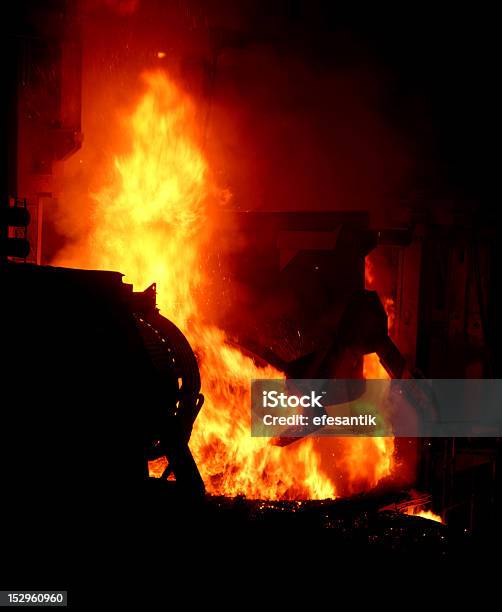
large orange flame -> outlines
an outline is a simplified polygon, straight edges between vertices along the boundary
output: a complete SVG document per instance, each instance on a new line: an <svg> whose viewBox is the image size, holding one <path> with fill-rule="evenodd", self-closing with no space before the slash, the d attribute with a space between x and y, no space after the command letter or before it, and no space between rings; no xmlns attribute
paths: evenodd
<svg viewBox="0 0 502 612"><path fill-rule="evenodd" d="M197 143L195 110L191 102L163 72L145 74L146 91L127 121L125 129L131 142L129 152L115 158L113 170L101 188L93 195L94 211L90 232L65 249L54 263L88 268L121 270L137 289L157 281L159 307L162 313L182 328L198 355L206 402L195 424L190 445L208 491L214 494L237 495L263 499L320 499L336 497L337 492L334 482L321 468L321 458L314 439L304 439L286 448L272 446L267 439L250 437L249 423L249 381L253 378L277 378L283 376L271 367L261 368L226 341L224 332L203 321L198 313L198 302L204 299L204 274L201 253L210 246L211 226L217 217L218 191L213 184L207 163ZM342 445L347 458L335 464L350 479L352 474L372 486L391 473L393 445L390 439L346 439Z"/></svg>

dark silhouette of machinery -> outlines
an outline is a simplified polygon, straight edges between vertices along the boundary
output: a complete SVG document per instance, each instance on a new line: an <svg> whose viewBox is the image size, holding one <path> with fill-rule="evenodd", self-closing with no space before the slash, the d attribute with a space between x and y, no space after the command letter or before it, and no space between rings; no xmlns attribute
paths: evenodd
<svg viewBox="0 0 502 612"><path fill-rule="evenodd" d="M22 525L26 537L57 532L63 537L66 524L73 521L77 510L95 527L129 512L137 500L143 499L148 476L148 460L165 454L175 479L171 484L179 498L199 499L204 493L204 485L188 446L192 424L202 404L198 365L188 342L175 325L159 314L155 302L155 285L142 292L134 292L131 285L123 284L121 273L65 269L21 264L5 263L0 265L2 296L0 303L0 332L4 358L1 386L2 419L1 428L7 435L2 447L1 476L9 495L4 505L5 524ZM38 511L31 512L34 502Z"/></svg>
<svg viewBox="0 0 502 612"><path fill-rule="evenodd" d="M196 493L204 492L204 486L187 445L189 440L193 425L205 398L200 392L201 383L198 365L191 347L185 336L174 324L159 313L155 306L155 285L151 285L146 291L139 295L140 299L136 301L134 317L161 389L165 387L166 411L160 417L157 433L152 434L146 457L149 461L165 456L169 462L161 478L166 479L172 474L181 486Z"/></svg>

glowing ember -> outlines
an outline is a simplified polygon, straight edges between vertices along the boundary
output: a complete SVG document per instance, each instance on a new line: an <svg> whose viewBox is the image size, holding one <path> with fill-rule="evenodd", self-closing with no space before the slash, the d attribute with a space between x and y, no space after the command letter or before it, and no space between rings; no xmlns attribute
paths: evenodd
<svg viewBox="0 0 502 612"><path fill-rule="evenodd" d="M115 158L112 173L94 196L93 226L60 255L55 263L86 268L120 270L126 274L126 281L141 289L156 281L158 291L158 303L162 313L177 324L186 334L198 357L206 402L194 426L190 446L209 493L237 495L263 499L315 499L334 498L337 493L334 483L321 467L321 455L315 439L302 440L286 448L272 446L267 439L250 437L249 382L251 378L278 377L283 376L271 367L261 368L226 342L225 333L199 318L197 305L203 298L205 279L201 254L210 247L212 223L216 223L219 192L212 183L208 165L197 144L197 126L195 110L189 100L162 71L145 74L146 91L125 124L131 147L128 152ZM391 474L393 458L393 439L351 438L337 441L343 456L335 459L337 475L354 484L348 490L374 486L380 479ZM151 474L159 476L166 464L160 461L150 463Z"/></svg>

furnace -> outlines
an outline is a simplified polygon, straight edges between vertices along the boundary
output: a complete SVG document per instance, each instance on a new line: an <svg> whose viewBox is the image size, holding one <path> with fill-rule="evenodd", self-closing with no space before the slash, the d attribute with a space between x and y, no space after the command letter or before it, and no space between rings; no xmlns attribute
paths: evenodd
<svg viewBox="0 0 502 612"><path fill-rule="evenodd" d="M197 526L210 532L250 526L322 529L338 543L413 553L422 546L439 558L467 548L467 541L492 541L501 507L501 440L495 437L330 436L330 427L372 427L374 415L289 415L288 408L336 406L361 397L368 379L384 380L382 394L396 389L395 380L495 379L501 374L499 273L501 218L485 191L487 173L480 134L491 134L491 124L480 128L487 113L481 80L486 54L472 62L477 45L465 46L464 29L421 14L396 25L379 11L371 26L343 14L338 3L264 2L51 1L44 6L25 0L8 19L9 54L6 58L5 158L0 205L0 329L7 367L1 384L6 456L2 461L5 525L45 551L55 533L64 559L75 538L99 543L110 530L120 538L131 529L188 533ZM264 417L285 429L274 439L251 434L251 382L274 380L289 393L263 392L264 406L280 410ZM302 380L345 380L340 393L305 395ZM416 385L407 399L413 410L425 412L434 402L425 385ZM308 421L306 435L292 434Z"/></svg>

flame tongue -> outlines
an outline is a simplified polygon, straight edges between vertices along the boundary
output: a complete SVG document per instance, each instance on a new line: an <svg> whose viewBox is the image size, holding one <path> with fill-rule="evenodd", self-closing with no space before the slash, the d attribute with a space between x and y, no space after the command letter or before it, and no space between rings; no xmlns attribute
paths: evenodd
<svg viewBox="0 0 502 612"><path fill-rule="evenodd" d="M207 166L201 154L194 145L191 138L190 121L193 110L190 103L169 80L160 73L145 74L147 90L130 119L128 127L132 140L132 150L126 156L115 159L115 172L112 180L93 196L96 203L91 244L99 267L124 271L128 280L138 287L147 286L156 279L159 290L159 304L164 313L183 328L196 310L194 289L200 281L197 238L205 218L204 204L208 194L206 174Z"/></svg>
<svg viewBox="0 0 502 612"><path fill-rule="evenodd" d="M73 244L58 260L58 264L124 271L127 281L141 288L157 281L159 307L162 313L183 329L199 358L205 404L195 424L190 445L208 491L213 494L238 495L262 499L322 499L335 497L337 492L332 481L321 469L321 458L312 439L304 439L285 449L270 445L268 439L249 437L249 381L253 378L278 378L283 376L271 367L260 368L249 358L226 343L224 333L199 319L197 304L205 278L201 263L202 250L209 244L211 223L217 216L211 204L217 191L211 182L207 163L196 144L195 111L191 103L163 72L145 74L146 91L128 121L126 128L131 144L129 152L115 159L112 177L93 195L94 205L93 224L90 233ZM392 449L380 453L376 464L366 465L368 452L378 449L382 442L375 438L345 441L354 451L347 473L356 473L359 479L367 472L376 475L376 481L389 474Z"/></svg>
<svg viewBox="0 0 502 612"><path fill-rule="evenodd" d="M432 521L437 522L444 524L444 522L441 516L436 514L430 510L426 510L418 508L408 508L404 513L408 515L421 517Z"/></svg>

